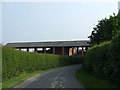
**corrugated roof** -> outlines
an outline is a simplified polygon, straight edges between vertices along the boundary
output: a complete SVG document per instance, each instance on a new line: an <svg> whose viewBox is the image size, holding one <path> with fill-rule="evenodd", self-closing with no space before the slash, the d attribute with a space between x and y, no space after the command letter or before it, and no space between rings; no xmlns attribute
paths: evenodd
<svg viewBox="0 0 120 90"><path fill-rule="evenodd" d="M15 43L10 43L6 44L6 46L11 47L24 47L22 48L27 47L66 47L79 46L91 46L89 42L91 41L88 40L83 40L79 41L58 41L44 42L29 42Z"/></svg>

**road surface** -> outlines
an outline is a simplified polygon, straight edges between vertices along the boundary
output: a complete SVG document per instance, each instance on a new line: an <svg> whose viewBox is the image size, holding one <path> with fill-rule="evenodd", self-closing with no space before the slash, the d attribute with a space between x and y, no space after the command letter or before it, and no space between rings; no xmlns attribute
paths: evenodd
<svg viewBox="0 0 120 90"><path fill-rule="evenodd" d="M43 73L39 75L35 76L28 80L27 80L21 84L15 87L16 88L83 88L78 82L75 77L75 72L76 70L81 68L82 65L75 65L71 66L67 66L57 69Z"/></svg>

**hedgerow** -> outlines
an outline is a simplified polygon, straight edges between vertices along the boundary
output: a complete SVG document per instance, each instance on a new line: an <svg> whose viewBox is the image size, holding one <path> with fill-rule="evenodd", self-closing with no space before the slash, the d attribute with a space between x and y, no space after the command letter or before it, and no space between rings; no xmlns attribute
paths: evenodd
<svg viewBox="0 0 120 90"><path fill-rule="evenodd" d="M77 59L73 59L76 57L72 57L72 61L69 56L60 55L44 54L40 54L33 52L32 53L16 50L11 49L13 48L6 47L2 47L2 81L5 81L11 78L16 77L22 74L23 73L27 72L29 73L33 72L37 70L43 70L51 68L59 67L73 64L80 63L82 62L80 61L74 61Z"/></svg>
<svg viewBox="0 0 120 90"><path fill-rule="evenodd" d="M70 56L70 61L71 59L72 64L78 64L83 63L84 59L84 56L83 56L77 55L79 56Z"/></svg>
<svg viewBox="0 0 120 90"><path fill-rule="evenodd" d="M107 42L103 43L99 45L95 45L94 47L90 48L86 55L83 66L84 66L84 69L90 73L94 74L95 76L104 78L105 77L104 73L104 69L103 71L105 64L106 66L106 62L108 61L106 61L108 57L107 56L108 47L110 44L110 42Z"/></svg>
<svg viewBox="0 0 120 90"><path fill-rule="evenodd" d="M120 84L120 31L117 32L117 33L113 38L111 42L112 42L109 48L108 55L109 59L108 57L109 62L108 63L108 67L105 68L109 68L106 73L111 77L109 79L114 82L118 84L119 86Z"/></svg>
<svg viewBox="0 0 120 90"><path fill-rule="evenodd" d="M83 63L84 70L85 70L90 73L96 76L97 77L107 80L108 80L115 83L119 85L120 83L120 32L119 30L116 36L115 35L111 42L105 42L99 45L96 45L91 48L90 48L85 57L85 59Z"/></svg>

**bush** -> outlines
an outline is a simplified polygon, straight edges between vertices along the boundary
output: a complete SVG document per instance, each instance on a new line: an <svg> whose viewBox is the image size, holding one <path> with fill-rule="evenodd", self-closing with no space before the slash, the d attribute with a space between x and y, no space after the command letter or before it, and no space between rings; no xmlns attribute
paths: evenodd
<svg viewBox="0 0 120 90"><path fill-rule="evenodd" d="M108 80L115 83L119 85L120 83L120 31L118 31L117 35L113 38L111 42L105 42L99 45L96 45L90 49L89 50L86 55L85 59L83 63L84 70L85 70L90 73L96 76L97 77L107 80Z"/></svg>
<svg viewBox="0 0 120 90"><path fill-rule="evenodd" d="M120 84L120 32L119 30L116 36L115 35L110 46L108 55L109 57L109 64L108 62L109 67L108 65L109 70L107 70L108 75L110 76L110 80L116 83Z"/></svg>
<svg viewBox="0 0 120 90"><path fill-rule="evenodd" d="M104 72L104 66L106 65L106 61L108 57L107 56L108 47L110 44L110 42L105 42L99 45L95 45L94 47L90 48L86 55L83 66L85 70L89 72L90 73L94 74L95 76L104 78L105 77Z"/></svg>
<svg viewBox="0 0 120 90"><path fill-rule="evenodd" d="M112 38L115 34L116 36L117 31L120 31L120 15L119 14L117 15L114 14L114 16L110 16L108 19L106 18L99 21L98 20L98 24L94 27L92 33L91 31L91 35L87 38L91 38L90 39L92 45L99 44L103 42L112 40Z"/></svg>
<svg viewBox="0 0 120 90"><path fill-rule="evenodd" d="M84 60L84 56L70 56L70 59L73 64L81 64Z"/></svg>
<svg viewBox="0 0 120 90"><path fill-rule="evenodd" d="M76 59L80 59L78 58L73 57L71 61L71 58L68 56L57 55L47 54L40 54L33 52L34 53L23 52L25 51L14 50L11 48L6 47L2 47L2 81L5 81L13 77L16 77L25 72L31 73L32 72L38 70L43 70L51 68L59 67L68 65L80 63L81 61Z"/></svg>

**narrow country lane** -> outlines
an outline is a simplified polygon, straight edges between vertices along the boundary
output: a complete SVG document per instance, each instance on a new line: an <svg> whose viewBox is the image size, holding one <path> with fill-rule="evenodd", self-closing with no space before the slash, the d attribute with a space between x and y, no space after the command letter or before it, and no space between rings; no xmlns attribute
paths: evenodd
<svg viewBox="0 0 120 90"><path fill-rule="evenodd" d="M68 66L57 69L43 73L32 78L24 82L16 87L17 88L83 88L77 81L75 77L75 71L78 69L80 69L82 65L74 65L72 66Z"/></svg>

